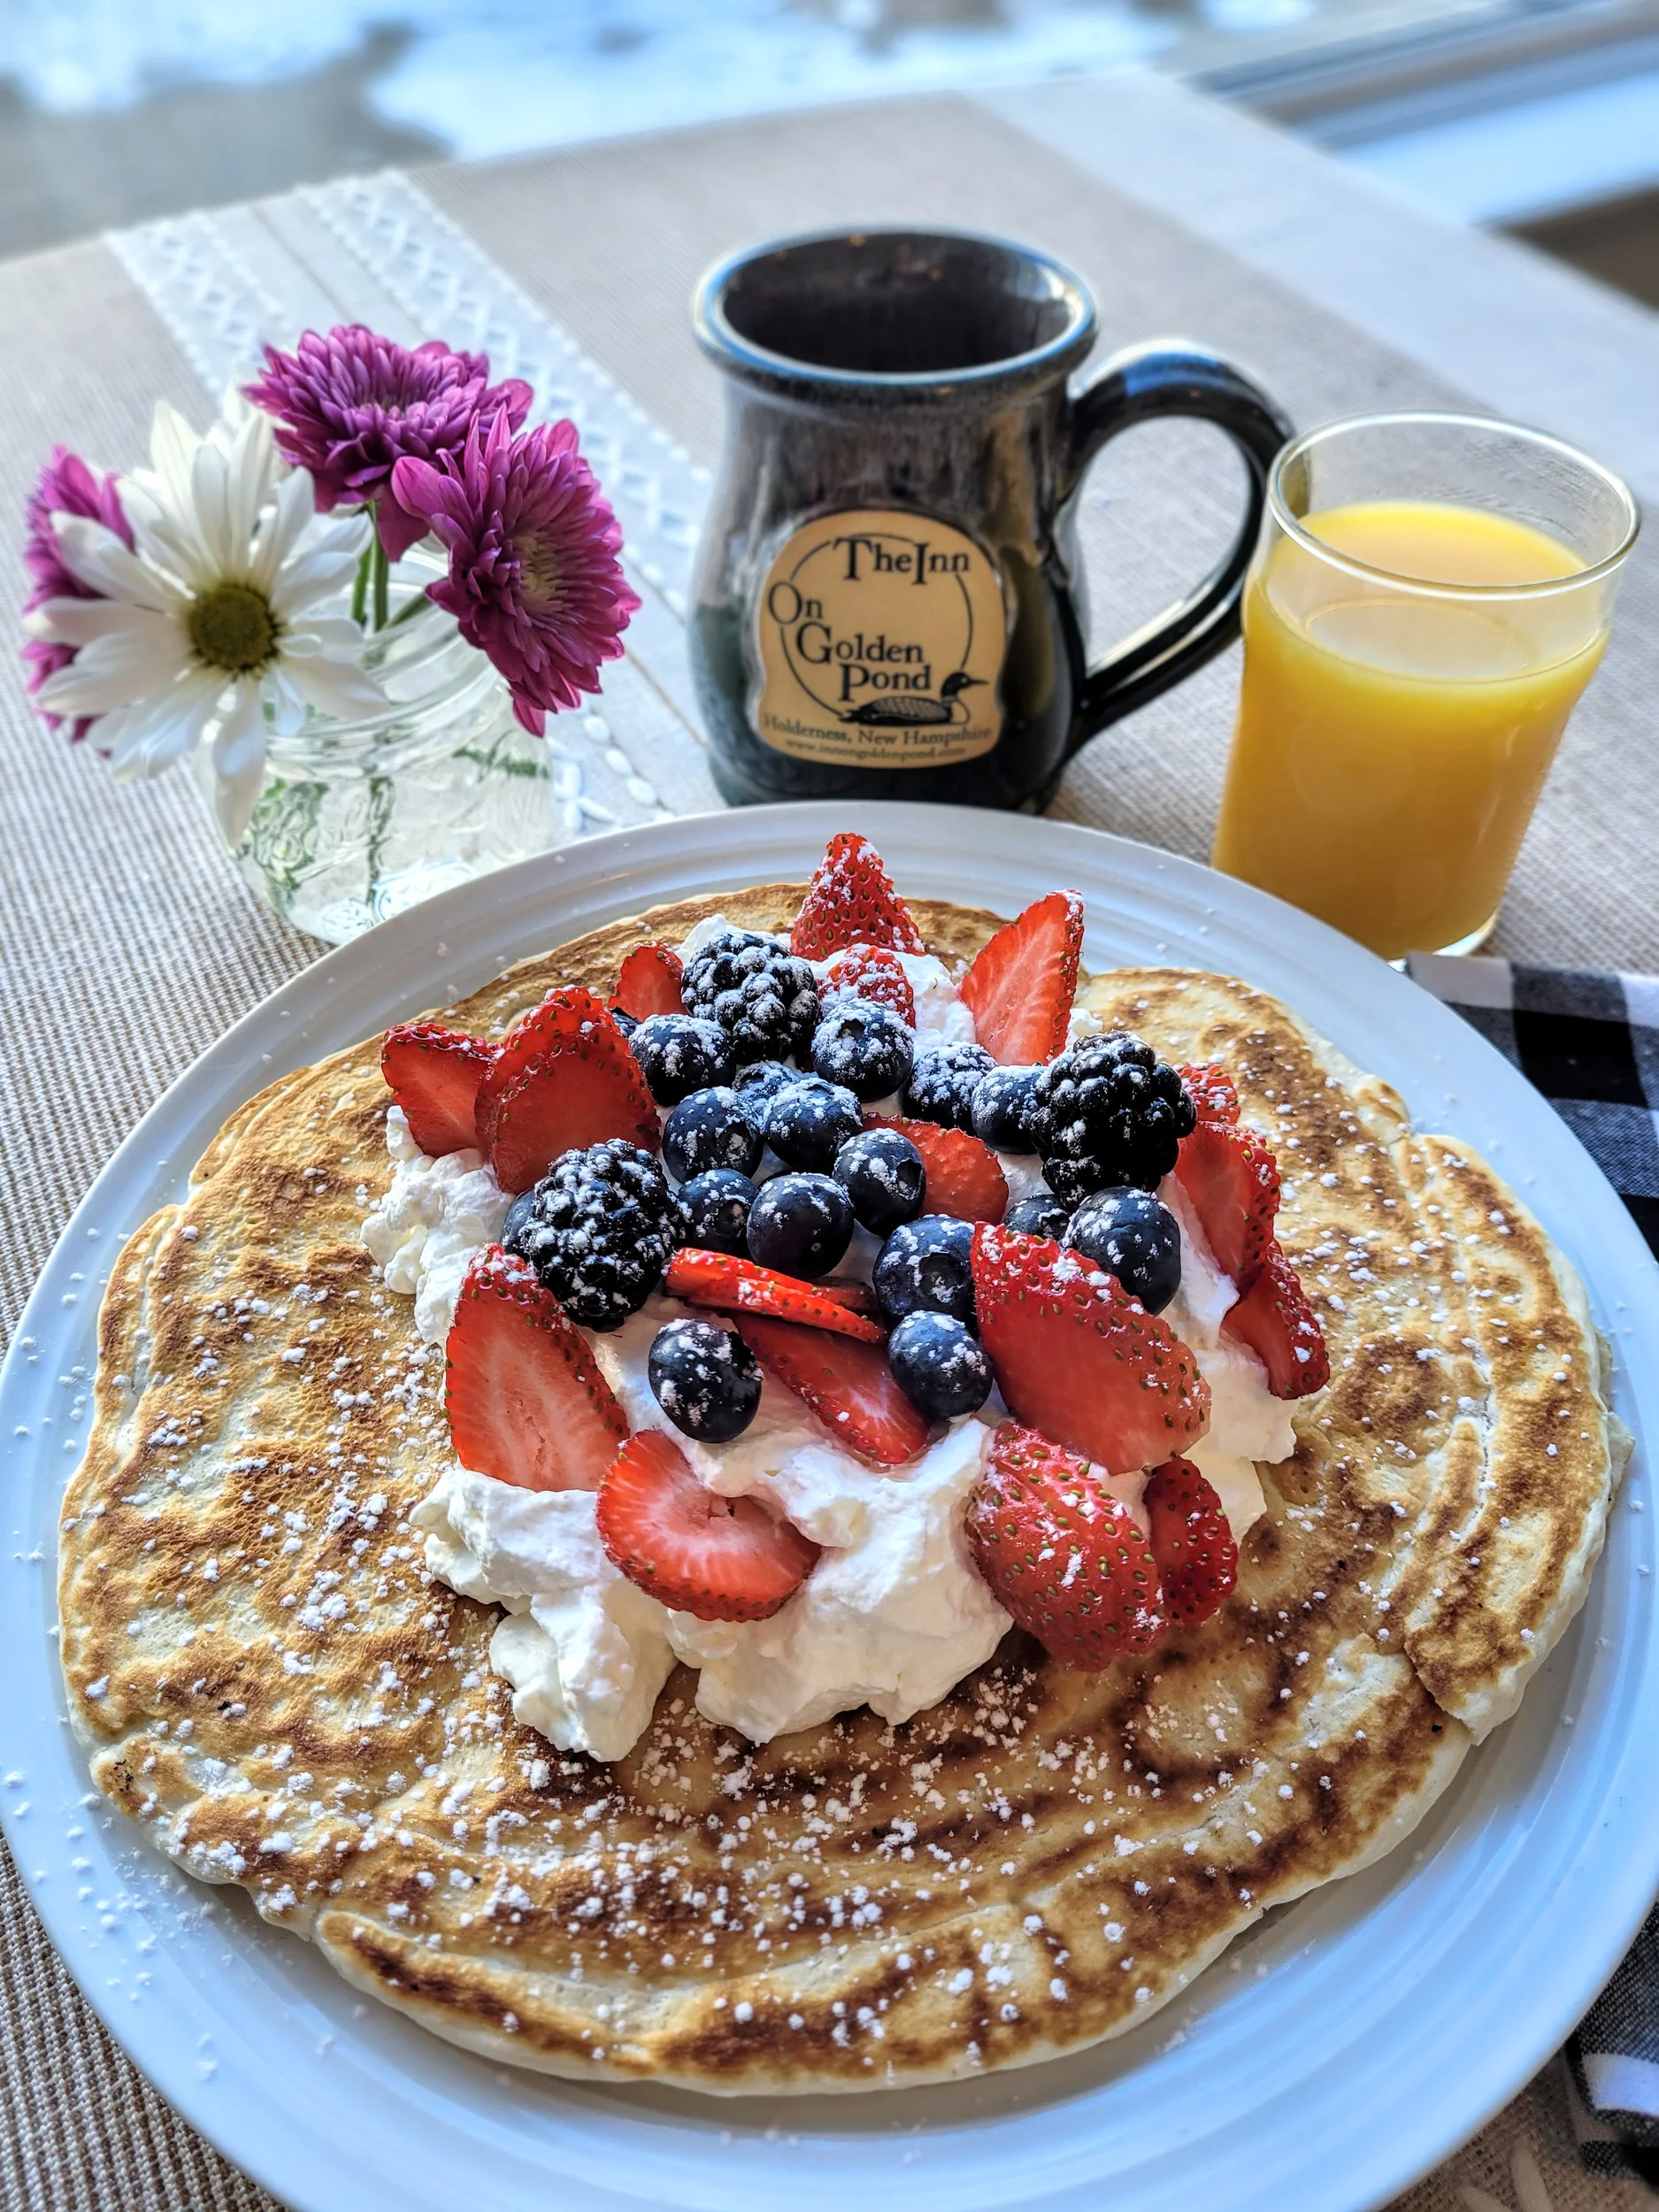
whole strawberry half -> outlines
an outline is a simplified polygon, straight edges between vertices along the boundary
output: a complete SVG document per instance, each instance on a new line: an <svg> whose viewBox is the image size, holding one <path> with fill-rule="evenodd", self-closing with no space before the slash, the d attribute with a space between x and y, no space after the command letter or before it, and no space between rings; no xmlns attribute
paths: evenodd
<svg viewBox="0 0 1659 2212"><path fill-rule="evenodd" d="M433 1156L477 1146L476 1106L479 1090L497 1054L495 1045L433 1023L418 1022L388 1028L383 1041L380 1063L383 1076L407 1118L412 1137L422 1152Z"/></svg>
<svg viewBox="0 0 1659 2212"><path fill-rule="evenodd" d="M640 1021L657 1013L685 1012L681 987L682 965L679 954L666 944L654 941L636 946L623 961L611 1003Z"/></svg>
<svg viewBox="0 0 1659 2212"><path fill-rule="evenodd" d="M820 995L826 1005L841 997L855 997L868 1002L886 1005L913 1028L915 1022L914 991L900 961L892 949L885 946L855 945L832 959Z"/></svg>
<svg viewBox="0 0 1659 2212"><path fill-rule="evenodd" d="M1086 1460L1031 1429L1006 1423L995 1432L985 1470L970 1501L966 1528L974 1559L989 1589L1011 1617L1063 1663L1097 1671L1123 1655L1148 1650L1165 1628L1163 1597L1153 1555L1127 1507L1110 1492Z"/></svg>
<svg viewBox="0 0 1659 2212"><path fill-rule="evenodd" d="M822 959L851 945L886 946L910 954L926 950L913 918L895 889L879 854L864 836L846 832L832 838L810 883L791 933L790 952L807 959Z"/></svg>
<svg viewBox="0 0 1659 2212"><path fill-rule="evenodd" d="M1202 1118L1190 1135L1182 1140L1174 1172L1193 1207L1219 1268L1241 1283L1263 1261L1272 1240L1279 1199L1279 1178L1274 1156L1255 1131Z"/></svg>
<svg viewBox="0 0 1659 2212"><path fill-rule="evenodd" d="M660 1143L660 1124L644 1079L621 1031L598 998L581 986L556 988L503 1041L478 1094L478 1137L503 1189L517 1194L537 1181L563 1152L619 1136L655 1153Z"/></svg>
<svg viewBox="0 0 1659 2212"><path fill-rule="evenodd" d="M1256 1351L1266 1368L1271 1394L1288 1401L1314 1394L1330 1380L1330 1364L1322 1329L1305 1295L1297 1273L1273 1239L1265 1259L1247 1282L1240 1298L1223 1318L1222 1333Z"/></svg>
<svg viewBox="0 0 1659 2212"><path fill-rule="evenodd" d="M1218 1064L1191 1064L1181 1066L1179 1074L1199 1119L1237 1125L1240 1116L1240 1104L1237 1090L1228 1071Z"/></svg>
<svg viewBox="0 0 1659 2212"><path fill-rule="evenodd" d="M446 1404L455 1452L465 1467L515 1486L535 1490L597 1489L627 1430L626 1419L582 1336L526 1262L493 1246L474 1257L465 1279L447 1342Z"/></svg>
<svg viewBox="0 0 1659 2212"><path fill-rule="evenodd" d="M1114 1474L1125 1474L1159 1463L1203 1434L1209 1423L1210 1392L1189 1348L1091 1262L1056 1242L983 1224L973 1230L972 1275L980 1336L1005 1403L1019 1422L1075 1450Z"/></svg>
<svg viewBox="0 0 1659 2212"><path fill-rule="evenodd" d="M884 1345L872 1344L745 1311L737 1317L738 1332L766 1371L796 1394L839 1445L872 1466L901 1466L924 1450L940 1432L904 1395L891 1371Z"/></svg>
<svg viewBox="0 0 1659 2212"><path fill-rule="evenodd" d="M775 1614L801 1585L819 1556L819 1548L754 1497L724 1498L700 1484L680 1448L663 1432L648 1429L631 1437L603 1476L596 1508L597 1529L607 1554L621 1572L666 1606L704 1620L757 1621Z"/></svg>
<svg viewBox="0 0 1659 2212"><path fill-rule="evenodd" d="M1064 1048L1076 989L1084 926L1084 902L1076 891L1062 890L1047 895L996 933L980 950L961 980L960 996L973 1016L975 1040L1002 1064L1029 1065L1052 1058Z"/></svg>
<svg viewBox="0 0 1659 2212"><path fill-rule="evenodd" d="M894 1129L910 1140L921 1156L926 1178L925 1206L927 1212L948 1214L966 1221L1001 1222L1010 1203L1006 1176L994 1152L972 1133L907 1118L865 1115L865 1127Z"/></svg>
<svg viewBox="0 0 1659 2212"><path fill-rule="evenodd" d="M870 1343L883 1343L886 1334L877 1321L868 1318L844 1299L827 1294L823 1289L729 1254L687 1246L675 1252L663 1277L663 1291L690 1303L736 1314L758 1313Z"/></svg>
<svg viewBox="0 0 1659 2212"><path fill-rule="evenodd" d="M1150 1549L1161 1579L1166 1609L1171 1620L1186 1625L1197 1624L1215 1613L1237 1584L1238 1552L1221 1501L1211 1485L1191 1462L1177 1455L1156 1469L1148 1481L1142 1502L1148 1523Z"/></svg>

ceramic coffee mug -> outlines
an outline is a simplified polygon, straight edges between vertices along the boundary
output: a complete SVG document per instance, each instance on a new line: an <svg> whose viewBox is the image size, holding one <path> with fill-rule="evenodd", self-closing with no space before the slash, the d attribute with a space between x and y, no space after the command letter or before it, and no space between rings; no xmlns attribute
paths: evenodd
<svg viewBox="0 0 1659 2212"><path fill-rule="evenodd" d="M895 797L1033 809L1047 801L1069 756L1098 730L1191 673L1237 636L1242 583L1260 522L1266 472L1291 429L1274 401L1225 359L1188 345L1134 347L1114 357L1074 393L1067 381L1094 344L1096 308L1081 279L1042 253L979 236L879 231L792 239L730 257L703 280L693 306L697 341L726 377L728 419L724 459L697 557L691 652L718 786L733 803L823 796ZM1102 661L1087 660L1072 509L1087 465L1110 439L1136 424L1169 415L1201 418L1227 431L1247 463L1249 495L1234 545L1207 581Z"/></svg>

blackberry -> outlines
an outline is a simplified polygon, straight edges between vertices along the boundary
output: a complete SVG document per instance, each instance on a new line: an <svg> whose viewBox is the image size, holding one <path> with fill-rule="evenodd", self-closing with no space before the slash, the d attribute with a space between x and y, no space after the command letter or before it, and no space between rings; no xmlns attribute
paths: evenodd
<svg viewBox="0 0 1659 2212"><path fill-rule="evenodd" d="M710 942L685 968L680 988L688 1011L718 1023L728 1036L736 1064L806 1055L820 1015L817 981L809 964L763 935L730 928Z"/></svg>
<svg viewBox="0 0 1659 2212"><path fill-rule="evenodd" d="M972 1132L973 1094L980 1078L995 1064L990 1053L976 1044L958 1043L934 1046L918 1051L901 1094L901 1111L906 1116Z"/></svg>
<svg viewBox="0 0 1659 2212"><path fill-rule="evenodd" d="M526 1259L574 1321L599 1332L613 1330L641 1308L657 1285L672 1255L683 1240L683 1219L660 1166L652 1156L624 1139L611 1139L561 1155L534 1190L533 1208L511 1230L506 1248Z"/></svg>
<svg viewBox="0 0 1659 2212"><path fill-rule="evenodd" d="M723 1030L714 1022L683 1014L664 1013L650 1016L638 1025L628 1042L657 1104L667 1108L701 1089L729 1084L733 1069L731 1044Z"/></svg>
<svg viewBox="0 0 1659 2212"><path fill-rule="evenodd" d="M834 1005L817 1027L810 1044L813 1070L826 1079L852 1091L860 1101L868 1102L892 1095L910 1073L913 1059L913 1033L891 1008L852 998Z"/></svg>
<svg viewBox="0 0 1659 2212"><path fill-rule="evenodd" d="M1175 1068L1157 1059L1151 1048L1127 1032L1115 1031L1081 1041L1041 1069L1026 1119L1033 1142L1043 1159L1048 1182L1060 1200L1075 1206L1097 1190L1128 1186L1151 1190L1175 1166L1180 1141L1195 1127L1195 1111Z"/></svg>

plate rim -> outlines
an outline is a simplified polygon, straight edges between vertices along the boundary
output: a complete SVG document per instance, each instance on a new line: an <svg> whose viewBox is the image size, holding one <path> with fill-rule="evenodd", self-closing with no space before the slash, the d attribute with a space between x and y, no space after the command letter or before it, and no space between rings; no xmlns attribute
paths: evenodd
<svg viewBox="0 0 1659 2212"><path fill-rule="evenodd" d="M923 824L942 818L961 826L965 810L906 803L879 803L851 808L833 801L803 804L746 810L741 817L721 810L621 830L546 853L447 892L319 958L248 1010L174 1079L122 1140L70 1217L20 1317L0 1374L0 1426L8 1422L24 1345L44 1327L56 1283L92 1216L127 1192L130 1202L142 1203L143 1156L196 1090L229 1080L245 1048L282 1038L280 1024L310 1003L325 1027L335 1018L361 969L364 987L372 990L375 947L394 964L389 948L402 949L407 941L435 938L447 923L486 908L491 897L513 912L518 895L539 891L557 906L562 872L577 857L591 898L600 894L618 915L699 888L690 881L630 895L625 887L661 846L671 849L663 864L686 866L701 841L713 853L724 845L738 853L740 864L725 871L730 883L762 879L741 857L746 842L764 845L772 831L809 854L822 847L824 824L844 828L850 814L895 851L909 846L911 833L926 843ZM1409 994L1426 1034L1455 1047L1454 1059L1473 1060L1525 1122L1535 1105L1549 1118L1540 1125L1547 1148L1574 1164L1573 1180L1581 1181L1586 1171L1616 1213L1601 1227L1611 1230L1611 1252L1581 1267L1600 1315L1607 1311L1595 1289L1595 1277L1632 1266L1653 1321L1659 1320L1659 1274L1626 1209L1566 1124L1515 1068L1474 1029L1435 998L1344 937L1281 902L1177 855L1080 825L1029 817L979 817L968 813L969 822L1012 822L1012 872L1027 871L1029 897L1053 887L1034 854L1025 859L1018 850L1033 832L1039 848L1057 837L1062 847L1084 840L1101 874L1141 870L1172 878L1175 891L1225 886L1212 895L1240 910L1224 923L1223 933L1251 950L1251 931L1243 922L1255 918L1256 945L1270 948L1275 933L1286 931L1336 972L1351 974L1360 987L1356 1008L1372 994ZM1501 2108L1562 2040L1603 1983L1644 1917L1659 1870L1659 1823L1642 1832L1637 1807L1644 1793L1632 1789L1625 1826L1653 1837L1646 1855L1632 1848L1624 1864L1647 1868L1641 1881L1626 1880L1623 1909L1609 1910L1605 1896L1591 1924L1600 1931L1600 1941L1574 1946L1570 1957L1558 1957L1544 2020L1530 2035L1511 2026L1506 2060L1476 2068L1486 2085L1461 2103L1457 2120L1442 2111L1438 2127L1424 2113L1410 2156L1377 2166L1376 2187L1366 2190L1365 2202L1377 2202L1431 2169ZM230 2159L296 2204L333 2204L336 2200L295 2193L295 2176L280 2160L267 2163L262 2145L249 2145L245 2128L231 2124L218 2097L182 2064L161 2063L96 1980L54 1897L45 1903L23 1877L27 1839L19 1834L15 1806L0 1792L0 1821L19 1867L19 1880L39 1913L58 1955L125 2054L180 2111ZM273 1077L258 1075L257 1059L244 1064L235 1100L219 1106L220 1118ZM868 2100L872 2134L891 2132L892 2092ZM11 1758L15 1715L0 1716L0 1765ZM1623 1396L1631 1401L1644 1395L1629 1365L1622 1363ZM160 1158L180 1185L199 1152L175 1166L170 1154ZM1638 1463L1651 1424L1635 1420ZM1659 1810L1659 1779L1647 1786L1648 1810ZM1654 1713L1659 1715L1658 1680L1644 1693ZM86 1785L84 1755L74 1746L70 1755ZM286 1033L289 1043L303 1039L309 1022ZM123 1238L142 1217L142 1210L122 1222ZM1339 1035L1335 1041L1363 1066L1368 1063ZM909 855L895 863L895 872L918 864ZM48 1649L49 1673L57 1679L56 1651ZM1597 1588L1609 1572L1605 1555L1594 1581ZM48 1587L48 1610L55 1614L55 1588ZM1564 2026L1559 2024L1568 2004L1574 2008ZM1240 964L1236 943L1226 964ZM687 847L677 857L671 852L677 841ZM0 1648L11 1639L0 1627ZM50 1476L42 1459L41 1479Z"/></svg>

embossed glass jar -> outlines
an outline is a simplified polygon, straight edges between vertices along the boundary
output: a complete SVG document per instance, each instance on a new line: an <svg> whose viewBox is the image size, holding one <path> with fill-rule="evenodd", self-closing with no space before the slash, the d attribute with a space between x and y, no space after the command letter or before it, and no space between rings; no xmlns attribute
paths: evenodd
<svg viewBox="0 0 1659 2212"><path fill-rule="evenodd" d="M555 764L549 746L518 725L506 684L485 655L461 638L455 619L423 596L442 566L433 548L420 545L394 568L391 588L392 621L366 642L362 664L388 695L384 710L347 722L313 712L291 736L269 733L265 781L250 824L231 855L252 888L295 926L335 944L442 890L545 849L552 838ZM208 748L191 757L211 797L212 777Z"/></svg>

